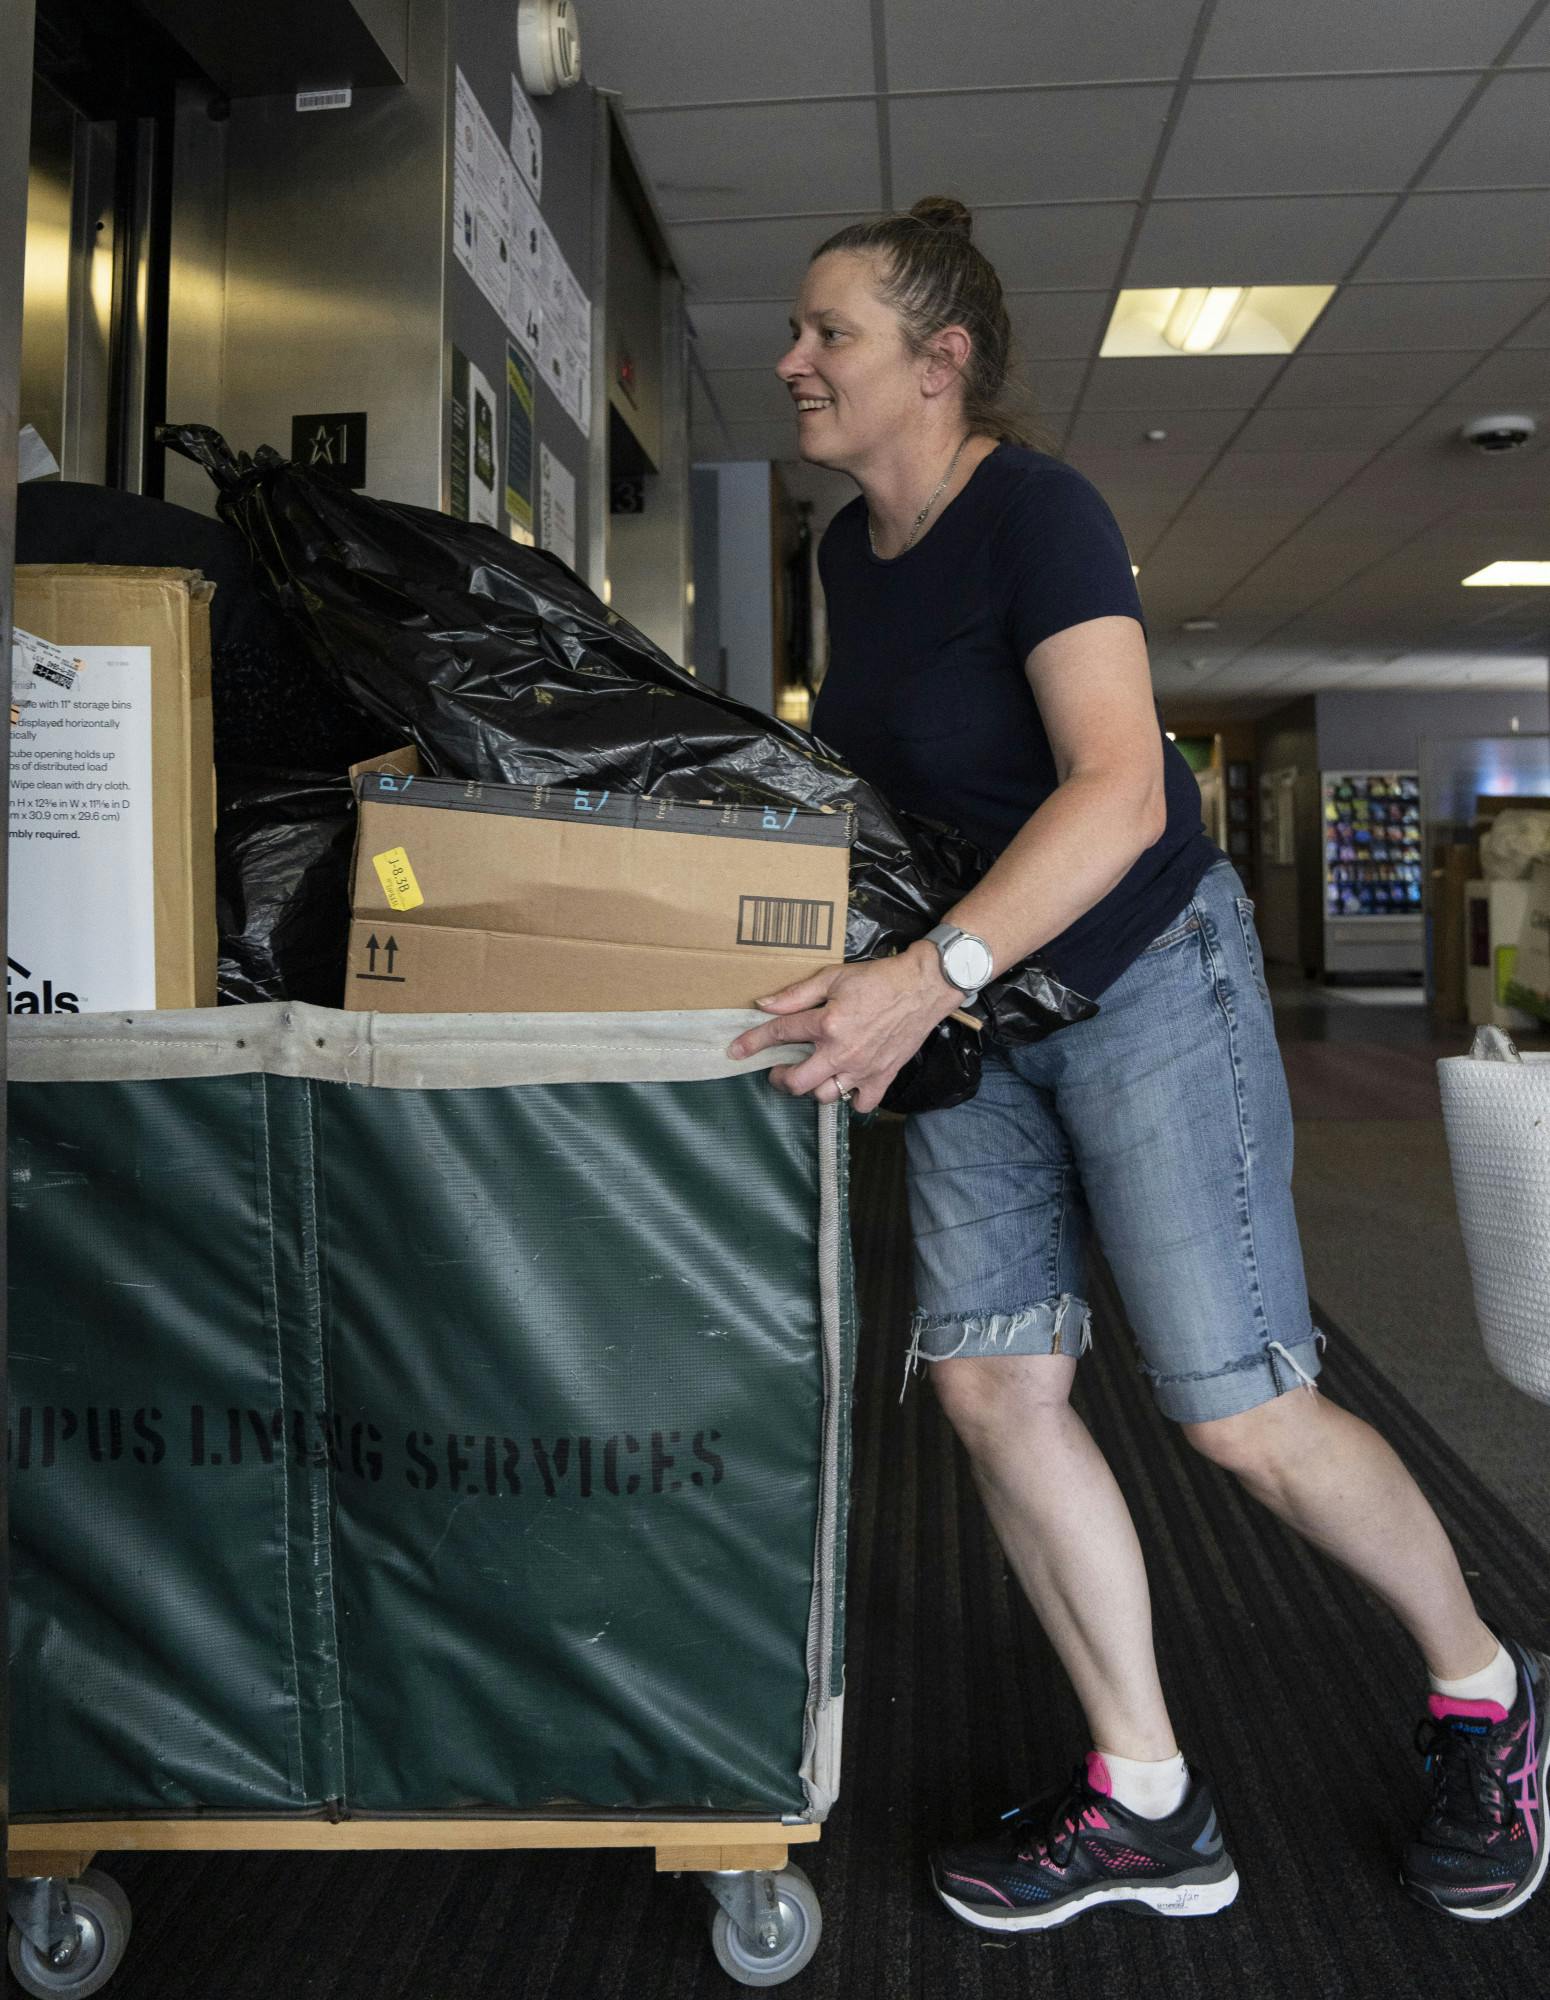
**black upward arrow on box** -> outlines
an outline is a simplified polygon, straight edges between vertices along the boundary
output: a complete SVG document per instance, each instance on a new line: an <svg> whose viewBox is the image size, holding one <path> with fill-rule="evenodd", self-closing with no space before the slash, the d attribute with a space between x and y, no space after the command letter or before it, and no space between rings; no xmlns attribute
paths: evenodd
<svg viewBox="0 0 1550 2000"><path fill-rule="evenodd" d="M393 969L398 949L396 938L391 935L384 941L379 941L374 931L366 942L368 965L366 972L356 974L356 978L384 980L392 980L396 983L403 983L403 976L394 974ZM376 969L379 952L384 956L387 970L379 973Z"/></svg>

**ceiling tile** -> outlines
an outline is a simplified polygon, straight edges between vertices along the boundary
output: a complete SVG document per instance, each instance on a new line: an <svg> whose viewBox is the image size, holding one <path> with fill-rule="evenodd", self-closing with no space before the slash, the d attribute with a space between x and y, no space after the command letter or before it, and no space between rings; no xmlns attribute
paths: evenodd
<svg viewBox="0 0 1550 2000"><path fill-rule="evenodd" d="M1550 64L1550 14L1541 16L1509 58L1509 67L1525 64Z"/></svg>
<svg viewBox="0 0 1550 2000"><path fill-rule="evenodd" d="M1199 10L1198 0L1151 0L1139 9L1133 0L1085 0L1080 9L1050 3L1009 6L1005 0L954 0L948 32L940 0L883 0L890 89L899 90L1174 77L1182 63Z"/></svg>
<svg viewBox="0 0 1550 2000"><path fill-rule="evenodd" d="M772 367L789 345L789 304L785 299L738 304L703 301L691 305L690 314L701 364L708 369Z"/></svg>
<svg viewBox="0 0 1550 2000"><path fill-rule="evenodd" d="M1199 490L1201 499L1229 493L1239 497L1260 495L1297 500L1311 507L1343 485L1369 461L1371 454L1364 450L1317 452L1296 449L1283 451L1228 451L1215 465Z"/></svg>
<svg viewBox="0 0 1550 2000"><path fill-rule="evenodd" d="M983 210L975 216L975 241L995 266L1006 290L1107 286L1114 283L1135 213L1133 203L1002 207Z"/></svg>
<svg viewBox="0 0 1550 2000"><path fill-rule="evenodd" d="M1469 0L1468 6L1438 6L1406 0L1298 0L1296 7L1266 7L1261 0L1220 0L1199 57L1198 70L1202 76L1486 66L1525 14L1529 0Z"/></svg>
<svg viewBox="0 0 1550 2000"><path fill-rule="evenodd" d="M858 214L820 217L803 216L754 221L681 224L671 232L675 259L694 300L771 300L788 312L798 293L806 266L816 245L847 222L864 219Z"/></svg>
<svg viewBox="0 0 1550 2000"><path fill-rule="evenodd" d="M1124 358L1097 361L1083 404L1085 410L1148 410L1160 407L1241 409L1255 405L1283 364L1285 357L1181 356L1174 358Z"/></svg>
<svg viewBox="0 0 1550 2000"><path fill-rule="evenodd" d="M1337 407L1347 405L1370 407L1386 403L1410 405L1428 402L1446 394L1470 369L1471 357L1468 353L1403 352L1387 354L1294 355L1265 399L1267 407Z"/></svg>
<svg viewBox="0 0 1550 2000"><path fill-rule="evenodd" d="M760 422L784 423L789 431L788 448L796 452L796 424L789 392L768 368L710 370L708 376L710 388L724 420L730 424Z"/></svg>
<svg viewBox="0 0 1550 2000"><path fill-rule="evenodd" d="M1188 94L1157 183L1158 195L1279 194L1303 192L1346 193L1403 188L1470 92L1473 77L1341 77L1322 80L1197 84Z"/></svg>
<svg viewBox="0 0 1550 2000"><path fill-rule="evenodd" d="M1041 413L1071 408L1074 403L1086 370L1086 362L1070 360L1031 360L1014 369L1014 379L1023 384Z"/></svg>
<svg viewBox="0 0 1550 2000"><path fill-rule="evenodd" d="M1182 503L1213 461L1212 451L1150 455L1144 452L1095 445L1078 448L1068 447L1067 459L1105 494L1122 492L1153 504L1160 498Z"/></svg>
<svg viewBox="0 0 1550 2000"><path fill-rule="evenodd" d="M783 0L779 8L746 0L683 0L652 10L648 25L637 0L584 0L580 32L586 82L620 92L626 105L691 103L746 98L804 97L875 90L869 0Z"/></svg>
<svg viewBox="0 0 1550 2000"><path fill-rule="evenodd" d="M1530 347L1545 348L1550 346L1550 303L1505 343L1509 348Z"/></svg>
<svg viewBox="0 0 1550 2000"><path fill-rule="evenodd" d="M1149 204L1125 278L1125 285L1136 288L1221 283L1337 283L1393 205L1386 196L1333 197L1155 202Z"/></svg>
<svg viewBox="0 0 1550 2000"><path fill-rule="evenodd" d="M1024 357L1055 358L1088 357L1099 344L1107 321L1110 292L1095 290L1082 292L1043 292L1008 295L1006 302L1015 346Z"/></svg>
<svg viewBox="0 0 1550 2000"><path fill-rule="evenodd" d="M1301 347L1300 353L1489 347L1505 337L1545 294L1545 285L1531 282L1349 285L1336 294Z"/></svg>
<svg viewBox="0 0 1550 2000"><path fill-rule="evenodd" d="M1482 188L1521 187L1550 184L1550 72L1519 71L1498 76L1488 86L1421 182L1422 187Z"/></svg>
<svg viewBox="0 0 1550 2000"><path fill-rule="evenodd" d="M1507 349L1489 357L1450 392L1449 401L1480 399L1488 402L1509 401L1543 409L1550 401L1550 358L1541 349Z"/></svg>
<svg viewBox="0 0 1550 2000"><path fill-rule="evenodd" d="M1262 408L1254 413L1234 443L1237 451L1302 449L1315 451L1383 447L1420 414L1416 407L1374 407L1292 409Z"/></svg>
<svg viewBox="0 0 1550 2000"><path fill-rule="evenodd" d="M1464 277L1541 279L1545 276L1550 232L1550 190L1461 193L1420 193L1409 197L1352 277L1364 280Z"/></svg>
<svg viewBox="0 0 1550 2000"><path fill-rule="evenodd" d="M636 112L628 116L629 133L667 221L817 212L843 208L875 209L882 203L876 116L872 102L821 102Z"/></svg>
<svg viewBox="0 0 1550 2000"><path fill-rule="evenodd" d="M1183 452L1210 451L1220 448L1250 413L1243 409L1148 408L1144 411L1084 409L1076 420L1069 442L1071 448L1111 449L1133 447L1138 454L1169 456ZM1145 434L1152 429L1163 429L1168 435L1160 441L1149 441Z"/></svg>
<svg viewBox="0 0 1550 2000"><path fill-rule="evenodd" d="M950 192L969 204L1022 201L1035 190L1043 201L1138 196L1145 183L1172 93L1167 87L1127 87L1049 92L999 92L945 97L893 98L890 103L892 166L897 198L903 206L929 192Z"/></svg>

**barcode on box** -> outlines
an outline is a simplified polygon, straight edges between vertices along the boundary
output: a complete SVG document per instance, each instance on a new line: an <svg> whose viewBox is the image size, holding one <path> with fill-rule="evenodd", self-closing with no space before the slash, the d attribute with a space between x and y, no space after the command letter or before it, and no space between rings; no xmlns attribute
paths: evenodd
<svg viewBox="0 0 1550 2000"><path fill-rule="evenodd" d="M739 944L808 950L829 950L832 942L835 910L834 902L744 895L740 900L738 939Z"/></svg>
<svg viewBox="0 0 1550 2000"><path fill-rule="evenodd" d="M297 93L296 110L300 112L319 111L350 108L352 100L352 88L346 87L329 90L321 90Z"/></svg>

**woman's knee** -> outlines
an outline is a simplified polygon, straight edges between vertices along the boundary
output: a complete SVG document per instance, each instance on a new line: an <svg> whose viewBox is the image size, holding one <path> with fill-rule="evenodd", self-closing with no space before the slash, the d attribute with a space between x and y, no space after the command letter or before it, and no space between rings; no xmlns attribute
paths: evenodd
<svg viewBox="0 0 1550 2000"><path fill-rule="evenodd" d="M1233 1416L1180 1425L1186 1439L1205 1459L1245 1479L1264 1478L1317 1446L1315 1436L1329 1407L1320 1395L1300 1386Z"/></svg>
<svg viewBox="0 0 1550 2000"><path fill-rule="evenodd" d="M1063 1355L1005 1355L943 1360L929 1365L935 1393L955 1428L963 1437L1027 1425L1045 1411L1066 1409L1076 1369L1076 1358Z"/></svg>

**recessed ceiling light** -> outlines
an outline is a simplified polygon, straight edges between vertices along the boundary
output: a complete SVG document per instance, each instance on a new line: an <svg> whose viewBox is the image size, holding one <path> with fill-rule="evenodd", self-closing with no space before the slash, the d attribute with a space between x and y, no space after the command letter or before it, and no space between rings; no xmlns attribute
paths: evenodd
<svg viewBox="0 0 1550 2000"><path fill-rule="evenodd" d="M1461 580L1467 586L1550 586L1550 561L1511 561L1505 560L1492 563Z"/></svg>
<svg viewBox="0 0 1550 2000"><path fill-rule="evenodd" d="M1219 620L1209 617L1194 617L1182 622L1180 629L1186 632L1212 632L1219 629Z"/></svg>
<svg viewBox="0 0 1550 2000"><path fill-rule="evenodd" d="M1120 292L1100 349L1102 358L1161 356L1290 353L1296 350L1335 292L1334 285L1227 285L1136 289Z"/></svg>
<svg viewBox="0 0 1550 2000"><path fill-rule="evenodd" d="M1239 286L1180 288L1162 328L1163 337L1169 345L1182 352L1196 353L1209 351L1220 343L1247 296L1247 288Z"/></svg>

